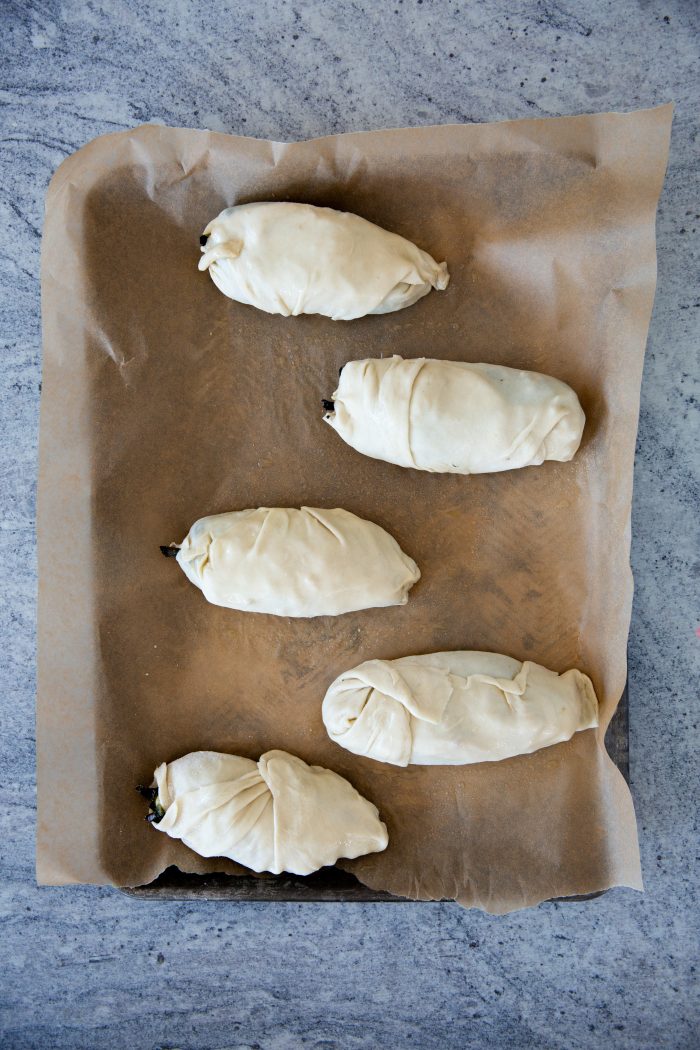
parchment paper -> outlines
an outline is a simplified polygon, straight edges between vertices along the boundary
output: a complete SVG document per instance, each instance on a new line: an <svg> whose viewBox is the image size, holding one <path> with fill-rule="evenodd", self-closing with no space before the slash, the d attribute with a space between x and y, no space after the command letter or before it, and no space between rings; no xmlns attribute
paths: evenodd
<svg viewBox="0 0 700 1050"><path fill-rule="evenodd" d="M205 861L147 825L135 784L150 782L155 765L195 749L224 750L256 759L269 748L282 748L341 773L378 806L391 834L387 851L344 864L368 885L412 898L450 898L496 912L621 884L642 888L635 822L630 792L604 750L603 735L624 687L632 588L629 560L631 483L643 355L655 284L655 211L667 159L672 107L635 113L372 132L285 144L150 125L95 140L60 166L48 193L42 272L44 349L39 492L38 881L142 885L173 863L186 871L244 871L228 861ZM328 740L321 721L321 698L336 674L364 660L459 648L495 650L561 671L576 666L591 675L602 705L601 727L534 754L492 765L399 769L351 755ZM573 462L468 478L406 470L360 456L322 422L321 398L331 396L344 361L395 353L511 365L552 374L575 387L588 418L582 448ZM209 219L231 203L285 198L354 211L413 240L451 268L451 286L402 312L344 323L320 317L280 318L229 301L198 268L198 235ZM388 528L424 573L407 606L304 621L235 612L211 606L157 547L183 538L195 518L245 507L304 505L347 508Z"/></svg>

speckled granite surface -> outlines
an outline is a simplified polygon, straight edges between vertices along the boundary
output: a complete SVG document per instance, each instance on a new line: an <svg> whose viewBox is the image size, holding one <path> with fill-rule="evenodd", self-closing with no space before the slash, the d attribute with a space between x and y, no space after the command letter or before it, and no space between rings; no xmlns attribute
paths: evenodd
<svg viewBox="0 0 700 1050"><path fill-rule="evenodd" d="M323 1048L419 1047L424 1048L690 1048L700 1045L697 982L697 772L699 656L698 450L698 56L699 8L690 0L592 0L587 5L565 0L351 3L219 2L101 3L97 0L4 2L0 8L0 213L5 234L0 245L1 432L2 704L0 815L0 1044L9 1048ZM659 286L647 354L635 479L633 558L637 587L630 646L632 786L639 818L646 895L619 890L591 903L548 905L498 920L449 905L147 905L106 889L36 889L33 871L34 771L33 736L35 613L34 508L36 440L40 375L39 252L44 192L51 173L65 156L99 134L149 120L282 139L385 126L510 118L641 107L676 100L671 162L659 215Z"/></svg>

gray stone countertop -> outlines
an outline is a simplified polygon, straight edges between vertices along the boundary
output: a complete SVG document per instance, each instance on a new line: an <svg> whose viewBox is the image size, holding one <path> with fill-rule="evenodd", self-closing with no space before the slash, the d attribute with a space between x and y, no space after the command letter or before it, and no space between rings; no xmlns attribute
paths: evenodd
<svg viewBox="0 0 700 1050"><path fill-rule="evenodd" d="M0 1044L9 1048L236 1048L497 1048L690 1048L700 1045L697 982L698 883L693 868L697 858L699 616L698 487L698 227L699 13L695 0L522 0L395 0L391 2L166 0L150 3L87 0L5 0L0 7L1 324L2 664L0 867ZM149 121L283 139L381 127L554 115L645 107L672 100L677 104L670 163L658 220L659 282L646 359L636 464L632 546L636 593L630 640L631 770L647 893L616 890L590 903L550 904L499 919L446 904L270 905L143 904L108 888L37 888L34 881L35 487L40 367L39 260L44 195L51 174L66 156L99 134Z"/></svg>

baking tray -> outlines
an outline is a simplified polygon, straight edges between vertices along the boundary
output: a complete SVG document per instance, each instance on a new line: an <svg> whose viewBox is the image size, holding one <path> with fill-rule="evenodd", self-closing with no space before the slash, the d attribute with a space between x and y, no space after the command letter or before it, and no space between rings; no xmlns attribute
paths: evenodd
<svg viewBox="0 0 700 1050"><path fill-rule="evenodd" d="M522 866L512 864L508 835L497 834L492 852L479 850L484 782L503 777L506 790L500 801L510 817L517 816L534 838L524 837L523 860L533 855L540 881L531 903L544 899L588 899L587 891L618 884L638 886L638 852L631 798L625 786L627 709L626 696L610 728L607 724L625 682L626 607L632 587L627 558L629 526L627 492L630 488L636 401L636 384L618 384L614 367L600 402L596 400L599 375L608 358L599 360L598 347L607 347L608 328L624 346L624 375L640 372L645 315L638 318L624 295L610 299L607 290L627 261L627 233L614 260L614 272L593 281L591 295L603 294L613 304L601 314L602 332L593 331L585 345L595 356L590 370L583 369L583 350L574 356L576 390L580 387L593 421L583 479L577 480L576 468L552 468L563 483L556 509L574 507L587 479L597 479L592 495L605 516L594 537L602 540L600 565L578 564L583 515L566 514L562 537L547 534L547 543L534 542L541 531L531 526L546 501L548 470L513 477L514 497L509 519L514 523L504 545L489 508L495 507L489 479L476 479L459 526L474 521L463 541L457 528L444 529L448 555L470 549L472 556L464 588L456 587L451 558L431 544L436 495L421 476L412 480L420 487L411 500L393 500L392 519L401 535L412 536L417 512L426 537L426 551L432 551L432 584L436 595L459 596L454 609L441 601L435 616L428 603L427 632L424 623L407 620L406 633L413 629L415 637L405 639L402 625L400 649L414 651L456 649L468 638L475 648L509 651L521 658L535 651L546 666L607 668L601 680L609 753L604 752L602 734L582 734L571 744L535 758L497 764L497 769L454 770L456 777L470 777L469 808L451 810L454 828L464 836L457 852L431 866L427 885L416 887L411 879L414 850L394 852L393 876L382 880L363 860L355 864L343 860L308 877L260 875L215 859L204 863L182 845L154 836L143 820L145 810L134 789L154 766L154 758L208 746L255 757L278 740L257 709L255 697L278 698L290 723L282 743L308 760L332 767L334 762L348 763L340 771L373 798L401 831L401 818L392 777L397 771L372 763L359 769L360 785L353 776L354 762L322 735L311 744L307 719L295 719L300 700L316 704L328 670L315 659L316 632L295 631L291 655L287 638L269 632L284 657L280 673L259 676L255 655L266 655L268 636L239 649L220 646L221 631L241 643L232 624L217 621L217 609L200 609L191 593L178 602L169 592L184 582L165 573L173 569L151 554L175 521L184 529L196 510L214 495L217 508L238 504L236 484L245 471L283 506L303 488L306 503L320 498L343 504L349 492L368 518L384 512L371 504L377 487L370 483L383 465L348 461L348 478L332 456L336 448L308 440L317 433L310 421L313 411L300 393L314 386L324 393L338 366L357 349L333 348L330 364L327 327L311 319L304 326L304 347L318 353L294 356L296 331L254 314L245 315L245 328L259 326L247 341L236 327L235 352L272 333L271 350L279 350L279 382L287 376L292 395L270 397L268 388L261 410L245 414L245 431L231 415L231 405L259 404L260 375L227 351L213 356L208 341L231 332L228 301L211 298L209 285L198 286L183 330L178 309L184 289L189 293L194 287L184 248L166 252L164 258L175 261L157 297L142 279L147 260L160 259L163 249L158 232L183 240L183 209L213 213L211 177L217 161L229 200L230 158L216 153L230 144L220 136L205 141L189 131L141 129L118 138L90 145L90 157L71 161L54 183L47 212L51 236L44 256L42 293L45 297L45 378L42 411L44 483L42 487L44 596L43 672L39 684L39 724L44 762L39 764L40 821L37 856L39 882L54 884L77 881L114 885L136 898L182 900L390 901L422 896L432 901L457 896L461 902L498 910L522 906ZM491 284L487 282L463 318L459 301L445 321L442 302L426 300L424 320L436 337L442 333L451 360L454 325L477 319L474 354L486 354L492 343L508 358L510 313L501 321L501 310L482 312L479 304L491 300ZM266 145L245 147L261 153L264 179L251 176L254 194L279 192L278 182L289 183L292 152L315 156L313 145L274 148L271 166ZM550 765L551 789L544 797L554 809L523 806L519 792L507 791L511 776L518 787L530 788L541 759ZM635 247L633 273L646 294L631 301L651 305L653 248L653 225L644 210L648 268L637 266L641 248ZM426 814L440 815L440 807L421 791L415 793L415 819L423 822L429 858L441 821L424 820ZM176 441L182 426L194 427L200 418L200 401L219 422L193 449ZM502 595L483 567L495 564L516 569L516 595ZM397 318L386 338L416 352L412 342L414 325L407 313ZM604 183L626 216L633 189L625 192L628 165L621 165L619 179ZM550 353L559 361L561 355L554 322L543 347L536 341L536 363L546 373ZM84 798L74 786L88 776L102 785L100 804L84 815ZM285 459L282 436L293 422L296 447L309 447L314 469L310 471L306 458ZM374 624L360 644L396 656L391 623L378 643ZM519 338L525 339L536 293L527 282L527 299L517 314ZM85 632L75 638L78 654L63 645L66 619L85 625ZM220 451L240 446L248 458L235 459L237 470L221 470ZM192 687L200 688L202 667L207 672L204 702L191 719L190 702ZM47 525L57 520L72 543L61 545L66 557L55 559L55 534ZM205 381L196 385L200 398L192 398L187 369L206 363ZM564 835L548 858L552 816L563 815ZM254 701L231 718L230 692L243 690ZM594 177L594 169L568 171L563 174L574 179L577 195ZM535 600L550 591L557 595L565 592L564 609L552 614L551 602ZM345 667L345 637L328 637L338 650L332 666ZM617 478L610 501L603 500L598 489L612 470ZM520 636L520 610L525 602L536 603L529 608L531 633ZM155 389L167 410L153 424L152 395ZM550 547L555 544L564 557L550 580ZM463 505L462 489L455 485L454 501L441 508L450 514ZM527 591L533 572L543 576L542 595ZM617 641L610 669L601 654L611 638ZM569 778L570 764L561 761L567 750L582 750ZM454 139L465 129L444 129L447 151L454 150ZM614 583L611 594L599 595L595 589L603 577ZM367 173L346 191L355 194L372 181ZM486 600L473 609L472 595L494 595L491 604ZM396 199L394 180L385 181L389 204ZM610 828L597 803L609 801ZM636 317L628 332L616 314ZM585 623L579 621L581 593L586 596ZM420 788L427 770L416 769L412 776ZM181 642L186 635L198 641L183 652ZM114 571L131 552L135 556L126 562L129 572ZM531 130L544 134L551 125L538 122ZM152 179L143 164L158 159ZM165 340L170 357L153 353ZM555 182L554 215L562 201ZM604 774L605 790L601 793L595 772ZM378 888L373 890L358 882L353 872ZM557 246L569 259L566 237ZM455 234L450 226L445 232L448 248ZM87 772L76 781L75 769L84 766ZM546 818L526 824L532 812ZM168 225L166 204L176 212ZM118 305L102 318L106 303ZM162 617L164 600L173 616ZM519 138L514 151L521 156L523 143ZM136 585L141 603L135 606L133 596ZM288 368L291 358L303 375ZM385 614L375 617L382 632ZM574 625L570 631L560 629L570 619ZM382 475L381 495L384 502L386 479ZM625 463L617 464L617 453L626 455ZM571 823L572 803L579 816ZM572 267L579 255L571 247ZM591 804L579 807L577 795ZM165 697L170 717L163 718ZM552 182L547 158L547 186ZM495 878L503 900L492 887ZM315 188L303 183L307 196ZM608 552L617 550L620 556L616 561ZM624 774L620 779L608 760ZM246 669L238 680L239 663ZM194 478L202 491L191 488ZM318 178L327 179L325 167ZM237 656L245 648L246 660Z"/></svg>
<svg viewBox="0 0 700 1050"><path fill-rule="evenodd" d="M283 874L278 876L233 876L220 873L201 875L184 873L175 867L168 867L158 878L148 885L122 889L123 893L142 900L165 901L202 900L206 901L269 902L318 902L361 903L384 902L427 903L423 901L411 901L384 891L373 890L363 884L352 874L335 867L326 867L308 876ZM627 685L606 733L605 744L609 755L629 784L629 699ZM556 898L566 902L592 900L610 891L603 890L589 894Z"/></svg>

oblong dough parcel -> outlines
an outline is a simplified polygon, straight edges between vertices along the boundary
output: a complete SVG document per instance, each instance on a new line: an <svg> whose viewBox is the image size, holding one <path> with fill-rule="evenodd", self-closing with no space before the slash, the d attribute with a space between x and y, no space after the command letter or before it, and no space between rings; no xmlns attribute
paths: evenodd
<svg viewBox="0 0 700 1050"><path fill-rule="evenodd" d="M560 675L537 664L487 652L457 651L407 657L391 661L370 660L340 675L328 689L322 705L323 721L332 740L351 752L396 765L457 765L499 760L531 752L569 739L575 732L598 726L598 703L590 678L576 669Z"/></svg>
<svg viewBox="0 0 700 1050"><path fill-rule="evenodd" d="M309 617L340 614L362 609L406 604L410 588L421 577L418 567L386 530L343 509L324 509L304 507L300 509L278 508L247 509L205 517L196 521L180 546L176 559L191 582L201 589L208 602L233 609L292 617Z"/></svg>
<svg viewBox="0 0 700 1050"><path fill-rule="evenodd" d="M257 872L308 874L341 858L353 858L387 848L388 832L375 807L338 774L321 767L307 765L302 759L275 749L264 754L257 763L249 759L216 752L194 752L158 767L154 775L158 793L152 808L165 814L153 826L205 857L227 857Z"/></svg>
<svg viewBox="0 0 700 1050"><path fill-rule="evenodd" d="M546 375L502 366L395 356L390 358L353 361L344 366L333 398L334 408L323 417L349 445L365 455L403 466L434 472L469 474L493 472L540 464L545 460L569 461L579 447L586 418L575 393L567 384Z"/></svg>
<svg viewBox="0 0 700 1050"><path fill-rule="evenodd" d="M214 283L227 297L276 315L322 314L336 320L350 320L366 315L392 312L411 305L433 288L444 289L450 281L446 263L439 263L413 243L354 214L306 204L283 202L249 203L225 209L205 228L199 270L207 269Z"/></svg>

